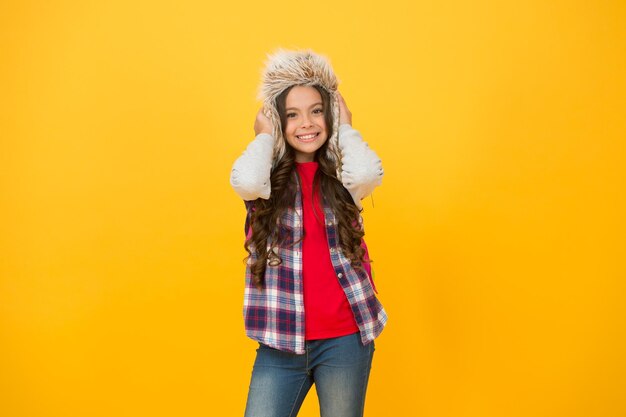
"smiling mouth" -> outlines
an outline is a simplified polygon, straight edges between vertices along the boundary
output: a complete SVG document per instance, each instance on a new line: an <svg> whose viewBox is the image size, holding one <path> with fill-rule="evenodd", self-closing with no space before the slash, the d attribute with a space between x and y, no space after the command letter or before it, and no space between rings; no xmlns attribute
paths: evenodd
<svg viewBox="0 0 626 417"><path fill-rule="evenodd" d="M318 133L303 135L296 135L297 138L301 141L305 142L309 142L314 140L319 136L319 132L316 132Z"/></svg>

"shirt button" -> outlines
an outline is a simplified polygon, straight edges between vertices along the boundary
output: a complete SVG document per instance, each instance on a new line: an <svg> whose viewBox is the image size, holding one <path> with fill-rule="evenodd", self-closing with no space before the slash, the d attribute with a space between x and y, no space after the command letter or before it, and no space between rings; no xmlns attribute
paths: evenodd
<svg viewBox="0 0 626 417"><path fill-rule="evenodd" d="M338 273L337 277L338 275L338 278L341 278L339 279L343 278L343 273Z"/></svg>

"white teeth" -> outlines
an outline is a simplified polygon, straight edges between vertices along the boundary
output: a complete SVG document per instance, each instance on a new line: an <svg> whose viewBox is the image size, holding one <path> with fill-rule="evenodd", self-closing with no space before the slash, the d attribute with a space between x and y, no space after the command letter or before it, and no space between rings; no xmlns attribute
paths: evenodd
<svg viewBox="0 0 626 417"><path fill-rule="evenodd" d="M297 137L300 139L305 139L303 140L310 139L311 139L317 135L318 134L309 134L311 135L299 136Z"/></svg>

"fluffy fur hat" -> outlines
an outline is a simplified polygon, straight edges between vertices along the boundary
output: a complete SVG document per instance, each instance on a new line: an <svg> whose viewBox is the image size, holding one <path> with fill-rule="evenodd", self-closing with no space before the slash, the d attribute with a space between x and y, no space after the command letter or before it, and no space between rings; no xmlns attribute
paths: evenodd
<svg viewBox="0 0 626 417"><path fill-rule="evenodd" d="M319 85L329 93L332 114L334 123L332 136L328 140L328 155L331 160L340 161L341 156L338 144L339 118L339 107L337 93L338 81L327 58L317 54L310 50L288 50L280 49L272 54L268 54L262 77L258 98L263 102L266 116L272 121L275 140L274 155L274 163L283 156L285 149L285 140L281 127L280 118L276 106L276 98L286 89L294 85L301 85L306 86ZM340 164L337 164L337 174L340 179Z"/></svg>

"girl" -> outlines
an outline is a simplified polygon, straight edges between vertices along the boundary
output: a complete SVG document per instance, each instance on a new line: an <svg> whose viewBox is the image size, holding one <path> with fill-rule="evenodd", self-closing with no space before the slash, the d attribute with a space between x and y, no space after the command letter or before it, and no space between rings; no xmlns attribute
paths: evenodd
<svg viewBox="0 0 626 417"><path fill-rule="evenodd" d="M247 336L259 343L251 379L245 413L247 417L295 417L311 386L315 383L322 417L354 417L363 415L366 390L375 346L374 341L386 325L387 315L377 298L371 275L361 216L361 200L381 183L383 172L380 160L351 125L351 114L337 89L337 80L327 60L311 51L279 51L269 57L263 76L260 93L264 106L257 114L254 126L256 137L233 165L230 183L245 202L247 211L245 248L248 252L243 312Z"/></svg>

